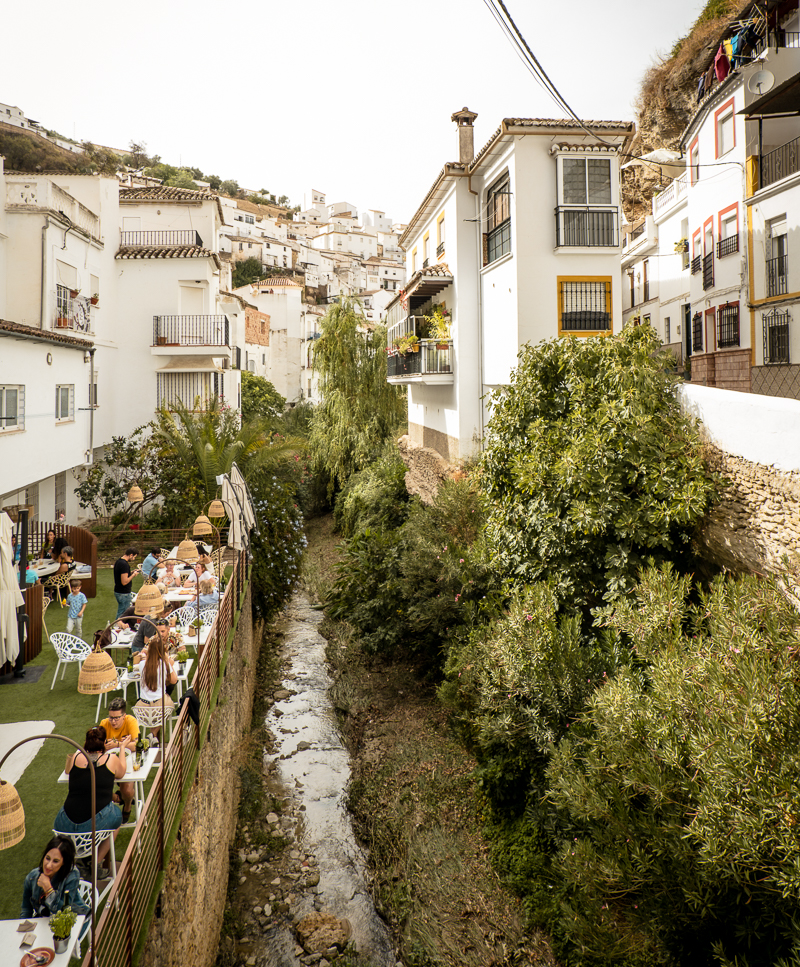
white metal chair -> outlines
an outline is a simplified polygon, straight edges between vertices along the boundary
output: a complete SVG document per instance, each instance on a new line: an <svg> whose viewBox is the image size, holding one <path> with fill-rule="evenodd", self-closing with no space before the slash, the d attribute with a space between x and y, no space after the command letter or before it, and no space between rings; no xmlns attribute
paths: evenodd
<svg viewBox="0 0 800 967"><path fill-rule="evenodd" d="M93 891L91 882L81 879L79 882L79 895L84 905L90 908L94 907L95 913L97 915L100 899L97 889ZM81 944L90 926L90 919L88 916L72 951L71 957L80 959L81 955Z"/></svg>
<svg viewBox="0 0 800 967"><path fill-rule="evenodd" d="M53 829L54 835L71 840L75 847L75 854L76 860L92 856L92 831L71 833ZM111 837L110 847L108 852L110 868L112 875L111 880L98 899L98 904L110 890L116 875L116 864L115 847L113 837L115 830L107 829L97 830L95 836L96 844L95 849L99 847L100 843ZM95 864L97 864L97 858L95 854Z"/></svg>
<svg viewBox="0 0 800 967"><path fill-rule="evenodd" d="M170 613L170 617L175 617L179 626L184 627L188 626L190 622L197 617L196 603L192 602L183 606L175 611Z"/></svg>
<svg viewBox="0 0 800 967"><path fill-rule="evenodd" d="M142 736L146 735L146 729L157 729L162 727L162 704L157 705L145 706L134 705L130 710L136 719L142 731ZM163 722L167 729L170 737L171 737L176 705L164 703L163 712ZM169 739L165 743L162 738L160 745L165 747Z"/></svg>
<svg viewBox="0 0 800 967"><path fill-rule="evenodd" d="M216 618L220 609L213 607L206 607L200 609L200 617L203 624L204 625L212 626Z"/></svg>
<svg viewBox="0 0 800 967"><path fill-rule="evenodd" d="M45 619L45 615L49 606L53 600L45 594L43 594L42 619L42 623L47 640L50 641L50 635L46 625Z"/></svg>
<svg viewBox="0 0 800 967"><path fill-rule="evenodd" d="M91 653L92 649L90 645L76 636L63 632L56 632L49 637L58 657L58 662L51 687L51 691L54 688L59 669L63 663L62 681L65 675L67 663L78 662L80 671L82 664Z"/></svg>

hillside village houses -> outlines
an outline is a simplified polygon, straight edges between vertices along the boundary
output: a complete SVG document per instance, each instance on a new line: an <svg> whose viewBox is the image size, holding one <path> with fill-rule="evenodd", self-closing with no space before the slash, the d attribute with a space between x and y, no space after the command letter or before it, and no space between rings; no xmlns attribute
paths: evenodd
<svg viewBox="0 0 800 967"><path fill-rule="evenodd" d="M486 394L508 382L521 345L559 336L579 337L621 331L619 164L633 134L632 122L506 118L477 155L473 143L474 113L465 108L451 116L458 126L459 162L446 163L400 239L407 253L408 283L388 306L389 345L409 336L419 337L419 352L389 355L388 380L408 387L408 436L411 444L432 449L450 463L469 457L479 449L487 419ZM428 319L438 306L449 332L430 333Z"/></svg>
<svg viewBox="0 0 800 967"><path fill-rule="evenodd" d="M681 138L681 174L652 199L652 213L625 238L622 261L625 322L651 321L665 343L682 359L691 358L691 382L724 389L800 399L800 365L792 360L800 345L800 259L792 257L792 239L800 222L800 17L796 0L773 7L767 19L760 5L749 4L712 47L699 87L698 105Z"/></svg>

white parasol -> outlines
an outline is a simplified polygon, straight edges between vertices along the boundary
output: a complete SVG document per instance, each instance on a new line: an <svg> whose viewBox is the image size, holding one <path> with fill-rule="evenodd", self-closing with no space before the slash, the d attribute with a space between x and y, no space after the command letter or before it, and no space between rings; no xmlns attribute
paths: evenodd
<svg viewBox="0 0 800 967"><path fill-rule="evenodd" d="M15 662L20 650L18 635L16 609L25 602L18 585L17 574L13 564L11 537L13 529L11 520L7 513L0 511L0 667L7 661Z"/></svg>

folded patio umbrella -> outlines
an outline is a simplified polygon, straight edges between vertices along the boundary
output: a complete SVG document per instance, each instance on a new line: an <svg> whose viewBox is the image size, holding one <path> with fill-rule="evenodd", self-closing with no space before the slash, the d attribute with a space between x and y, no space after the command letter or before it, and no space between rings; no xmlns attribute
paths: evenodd
<svg viewBox="0 0 800 967"><path fill-rule="evenodd" d="M13 565L11 537L13 529L12 522L7 513L0 511L0 667L7 661L14 663L20 651L16 609L24 603L24 599L19 589L16 570Z"/></svg>

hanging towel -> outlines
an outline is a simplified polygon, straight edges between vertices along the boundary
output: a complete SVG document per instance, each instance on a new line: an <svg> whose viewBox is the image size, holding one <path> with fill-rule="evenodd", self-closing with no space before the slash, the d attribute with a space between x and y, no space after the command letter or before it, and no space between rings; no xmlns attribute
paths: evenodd
<svg viewBox="0 0 800 967"><path fill-rule="evenodd" d="M730 69L729 61L721 44L715 57L714 63L714 67L717 79L721 82L727 77Z"/></svg>
<svg viewBox="0 0 800 967"><path fill-rule="evenodd" d="M730 56L731 60L731 69L736 69L741 65L740 46L740 42L741 34L736 34L731 39L731 52Z"/></svg>
<svg viewBox="0 0 800 967"><path fill-rule="evenodd" d="M723 39L722 45L724 52L730 64L733 52L732 48L732 44L730 39Z"/></svg>
<svg viewBox="0 0 800 967"><path fill-rule="evenodd" d="M702 99L704 94L705 86L705 75L701 75L698 85L697 90L697 98L698 104Z"/></svg>
<svg viewBox="0 0 800 967"><path fill-rule="evenodd" d="M709 93L713 85L716 76L714 69L714 65L713 63L708 69L705 76L705 92Z"/></svg>

